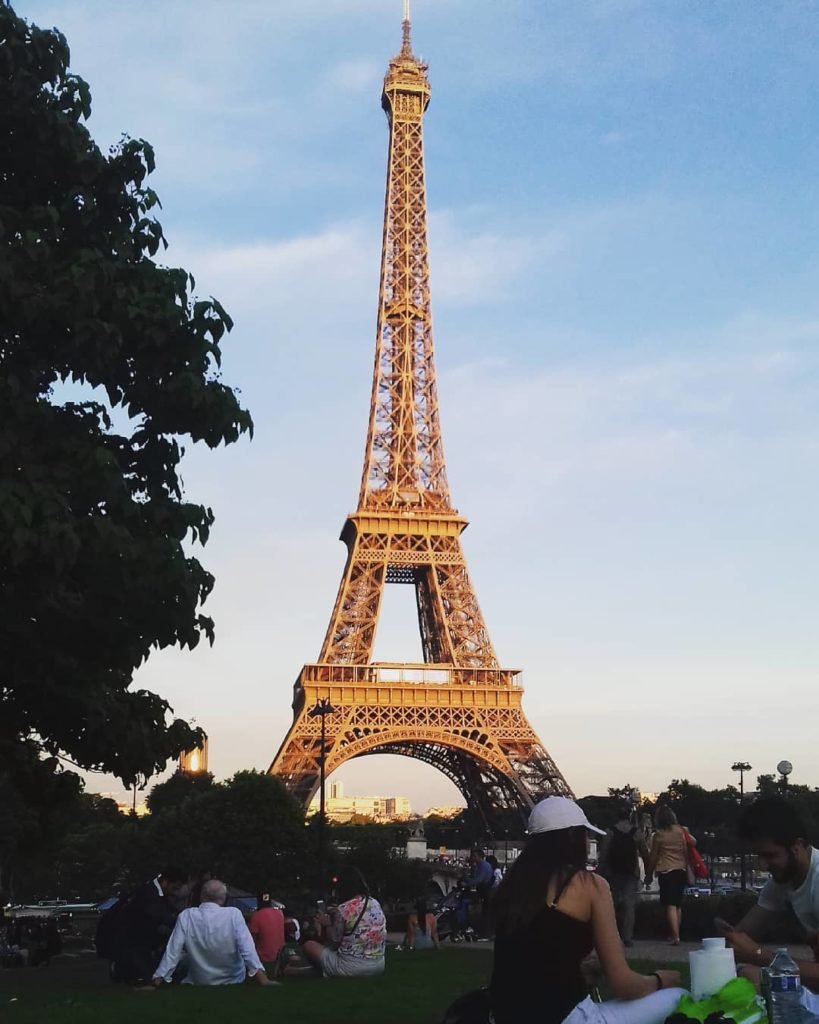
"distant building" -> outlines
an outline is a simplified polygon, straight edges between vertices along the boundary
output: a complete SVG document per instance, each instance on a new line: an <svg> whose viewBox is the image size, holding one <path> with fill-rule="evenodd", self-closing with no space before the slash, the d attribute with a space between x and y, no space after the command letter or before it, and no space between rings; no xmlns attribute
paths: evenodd
<svg viewBox="0 0 819 1024"><path fill-rule="evenodd" d="M138 817L143 817L149 813L146 803L143 800L135 804L131 801L117 801L117 808L119 812L125 815L129 815L134 811Z"/></svg>
<svg viewBox="0 0 819 1024"><path fill-rule="evenodd" d="M328 819L339 822L347 822L355 816L367 817L377 822L399 821L406 820L412 816L412 810L409 798L401 796L344 796L343 782L333 781L327 788L325 812ZM311 801L309 811L313 813L318 812L320 804L319 793Z"/></svg>
<svg viewBox="0 0 819 1024"><path fill-rule="evenodd" d="M461 806L443 806L439 807L430 807L427 811L425 817L437 817L445 819L452 819L464 812L465 807Z"/></svg>

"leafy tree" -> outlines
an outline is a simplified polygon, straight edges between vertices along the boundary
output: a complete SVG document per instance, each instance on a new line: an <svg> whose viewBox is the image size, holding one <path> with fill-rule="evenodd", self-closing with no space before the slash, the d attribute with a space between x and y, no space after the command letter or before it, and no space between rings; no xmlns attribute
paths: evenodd
<svg viewBox="0 0 819 1024"><path fill-rule="evenodd" d="M777 796L781 795L781 784L774 774L761 774L757 776L757 790L761 796L769 797L770 796Z"/></svg>
<svg viewBox="0 0 819 1024"><path fill-rule="evenodd" d="M341 870L346 863L355 866L364 876L371 891L382 903L411 901L423 895L428 891L431 873L424 861L409 860L388 845L388 837L385 832L382 836L365 840L345 854L338 857L331 870Z"/></svg>
<svg viewBox="0 0 819 1024"><path fill-rule="evenodd" d="M166 240L153 212L159 199L146 182L155 160L149 143L126 138L105 155L83 125L91 110L88 84L69 72L69 48L62 34L27 25L7 3L0 2L0 566L0 666L0 757L15 757L21 740L30 738L48 755L66 755L82 767L114 772L128 786L161 770L172 756L197 744L202 734L180 720L169 721L169 704L156 693L130 688L135 670L154 649L177 645L195 647L203 635L213 641L213 622L199 610L214 585L213 577L184 548L185 541L206 542L214 516L209 508L184 499L179 472L183 436L213 447L236 440L253 425L232 391L220 381L220 341L232 322L218 302L194 299L194 281L184 270L163 268L153 260Z"/></svg>
<svg viewBox="0 0 819 1024"><path fill-rule="evenodd" d="M223 784L216 784L190 796L181 804L151 815L147 822L137 865L133 861L132 874L138 878L168 862L181 863L196 871L206 870L228 883L252 892L262 887L270 887L274 892L291 891L297 878L309 872L310 864L305 858L306 842L303 811L278 778L254 771L241 771Z"/></svg>
<svg viewBox="0 0 819 1024"><path fill-rule="evenodd" d="M626 803L630 804L634 798L635 793L639 793L639 790L627 783L623 786L617 787L608 787L608 796L621 803Z"/></svg>
<svg viewBox="0 0 819 1024"><path fill-rule="evenodd" d="M25 894L28 898L60 896L68 899L99 900L111 895L115 891L133 844L135 820L120 813L115 802L95 794L82 793L73 804L70 817L63 820L61 833L55 839L50 856L28 863L23 873Z"/></svg>
<svg viewBox="0 0 819 1024"><path fill-rule="evenodd" d="M161 813L169 809L181 806L185 801L211 788L214 783L213 775L208 772L198 772L194 773L178 770L165 782L156 784L147 796L146 803L148 810L153 814Z"/></svg>
<svg viewBox="0 0 819 1024"><path fill-rule="evenodd" d="M423 822L427 843L430 848L465 849L471 845L473 837L468 825L466 811L452 818L445 818L435 815L428 816Z"/></svg>
<svg viewBox="0 0 819 1024"><path fill-rule="evenodd" d="M0 764L0 902L27 894L27 884L40 866L50 864L58 851L61 838L78 808L82 783L76 774L59 770L59 766L54 758L42 758L37 744L24 741L17 744L12 756L6 756Z"/></svg>
<svg viewBox="0 0 819 1024"><path fill-rule="evenodd" d="M603 829L611 828L617 821L619 808L621 801L617 798L610 795L590 795L581 798L577 801L589 820L596 826Z"/></svg>
<svg viewBox="0 0 819 1024"><path fill-rule="evenodd" d="M723 837L733 837L740 808L738 789L731 785L720 789L708 790L685 779L681 780L675 779L669 785L664 797L674 810L679 820L696 835L707 831Z"/></svg>

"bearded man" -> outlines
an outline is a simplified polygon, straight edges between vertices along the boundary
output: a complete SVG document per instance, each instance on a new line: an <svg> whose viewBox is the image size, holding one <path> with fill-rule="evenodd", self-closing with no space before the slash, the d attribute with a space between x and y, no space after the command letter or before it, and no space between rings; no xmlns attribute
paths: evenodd
<svg viewBox="0 0 819 1024"><path fill-rule="evenodd" d="M807 841L807 831L799 814L791 804L780 797L760 798L743 811L738 826L738 837L748 845L758 858L762 869L769 872L770 878L763 887L757 902L735 927L726 929L726 942L734 949L737 962L760 967L769 965L776 950L761 947L760 941L765 935L776 931L776 925L791 911L804 929L807 942L816 949L819 935L819 852ZM802 984L815 992L819 992L819 962L798 960Z"/></svg>

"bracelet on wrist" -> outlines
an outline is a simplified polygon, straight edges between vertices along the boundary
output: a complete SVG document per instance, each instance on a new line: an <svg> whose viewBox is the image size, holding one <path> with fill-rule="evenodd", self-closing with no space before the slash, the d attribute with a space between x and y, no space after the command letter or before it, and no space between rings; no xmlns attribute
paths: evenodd
<svg viewBox="0 0 819 1024"><path fill-rule="evenodd" d="M653 975L657 980L657 991L661 990L664 986L663 985L663 981L662 976L658 972L654 971Z"/></svg>

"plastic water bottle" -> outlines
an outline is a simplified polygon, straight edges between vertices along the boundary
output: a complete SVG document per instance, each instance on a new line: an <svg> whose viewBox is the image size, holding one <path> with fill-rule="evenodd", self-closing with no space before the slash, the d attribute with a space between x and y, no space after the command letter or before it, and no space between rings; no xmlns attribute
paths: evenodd
<svg viewBox="0 0 819 1024"><path fill-rule="evenodd" d="M789 954L787 948L778 948L768 970L769 1003L768 1012L770 1024L798 1024L803 1018L801 1003L801 984L799 968Z"/></svg>

